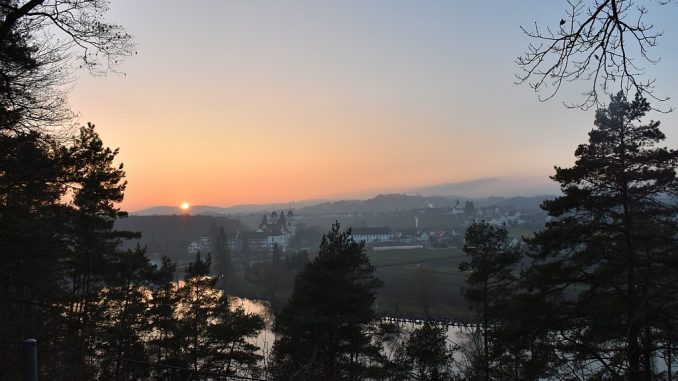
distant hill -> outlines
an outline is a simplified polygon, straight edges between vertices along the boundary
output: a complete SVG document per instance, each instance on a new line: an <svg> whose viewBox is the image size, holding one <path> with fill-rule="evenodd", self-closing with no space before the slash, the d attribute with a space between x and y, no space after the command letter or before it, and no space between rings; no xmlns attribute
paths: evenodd
<svg viewBox="0 0 678 381"><path fill-rule="evenodd" d="M406 191L407 194L419 194L423 196L457 196L473 198L477 198L497 196L502 197L513 197L517 196L528 197L536 196L546 194L559 194L558 184L545 178L508 179L491 177L461 182L446 183L416 188Z"/></svg>
<svg viewBox="0 0 678 381"><path fill-rule="evenodd" d="M131 216L117 220L114 229L140 232L142 236L139 240L124 241L124 247L133 248L137 243L148 248L149 253L158 253L162 255L166 254L173 258L185 256L187 245L203 236L208 236L212 229L218 229L223 226L227 236L233 236L237 230L250 230L239 221L226 217L181 215L159 216Z"/></svg>
<svg viewBox="0 0 678 381"><path fill-rule="evenodd" d="M245 213L269 212L274 209L287 209L291 204L294 209L324 202L325 200L314 199L316 200L307 200L297 201L290 203L247 204L241 204L228 207L222 207L203 205L192 206L188 211L183 211L177 206L157 206L135 211L130 213L131 215L142 216L182 215L195 215L218 216L222 216Z"/></svg>
<svg viewBox="0 0 678 381"><path fill-rule="evenodd" d="M423 208L430 206L438 208L453 207L457 201L473 200L478 206L510 206L520 209L528 209L537 208L544 199L560 193L557 184L541 178L523 179L505 179L492 177L460 182L446 183L410 189L400 194L380 194L373 198L362 200L339 200L335 201L315 200L306 200L289 203L245 204L223 207L202 205L192 206L187 213L175 206L158 206L132 212L131 215L142 216L165 215L196 215L213 216L240 215L256 213L269 213L274 209L286 209L291 205L294 210L304 214L333 214L382 212Z"/></svg>
<svg viewBox="0 0 678 381"><path fill-rule="evenodd" d="M436 208L450 208L455 206L457 202L473 201L476 207L483 207L494 206L528 210L533 209L539 209L539 205L546 199L552 198L555 196L544 195L529 197L512 197L508 198L500 197L473 198L461 196L430 196L394 194L380 195L366 200L345 200L323 203L298 209L298 212L303 215L334 214L367 213L375 212L379 213L403 210L419 209L431 207Z"/></svg>
<svg viewBox="0 0 678 381"><path fill-rule="evenodd" d="M295 213L304 216L303 222L308 225L328 226L337 219L347 226L358 226L366 220L359 220L376 213L385 213L426 208L452 208L458 201L462 203L468 200L473 201L476 208L487 207L498 207L502 209L512 209L533 210L538 209L543 200L555 197L546 195L530 197L499 197L471 198L460 196L430 196L395 194L384 194L365 200L343 200L316 204L295 209ZM131 240L124 243L124 248L132 248L137 244L147 248L150 256L168 255L173 258L184 261L188 259L186 250L189 243L203 236L208 236L213 229L218 229L223 226L227 236L234 236L237 230L245 231L255 229L262 216L254 212L231 217L222 216L177 214L171 215L133 215L116 221L115 229L139 232L143 235L140 240ZM369 222L375 226L407 227L413 224L412 215L396 214L384 214L368 217L374 219ZM152 212L178 212L174 207L158 207L146 210ZM255 211L262 211L268 215L273 205L257 205ZM422 219L422 223L435 227L435 222ZM234 210L230 208L214 208L214 210ZM211 211L212 207L205 207L204 211Z"/></svg>
<svg viewBox="0 0 678 381"><path fill-rule="evenodd" d="M540 206L543 201L548 199L552 199L556 197L555 195L538 195L540 196L526 197L511 197L507 198L499 197L490 197L473 200L476 207L494 206L501 207L511 207L516 209L531 210L540 209Z"/></svg>
<svg viewBox="0 0 678 381"><path fill-rule="evenodd" d="M425 197L400 194L388 194L384 195L378 195L373 198L365 200L342 200L322 203L298 209L300 214L339 214L350 213L387 212L406 209L416 209L425 208L432 203L437 207L443 207L450 206L451 200L444 197Z"/></svg>

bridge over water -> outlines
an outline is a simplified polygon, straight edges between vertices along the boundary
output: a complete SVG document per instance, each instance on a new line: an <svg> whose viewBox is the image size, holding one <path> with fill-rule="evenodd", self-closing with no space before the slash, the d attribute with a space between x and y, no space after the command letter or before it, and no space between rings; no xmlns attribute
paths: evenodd
<svg viewBox="0 0 678 381"><path fill-rule="evenodd" d="M479 328L481 325L481 321L474 319L443 318L437 317L407 316L380 316L379 321L398 324L406 324L421 325L428 320L437 325L442 326L446 326L463 329L468 329L470 330Z"/></svg>

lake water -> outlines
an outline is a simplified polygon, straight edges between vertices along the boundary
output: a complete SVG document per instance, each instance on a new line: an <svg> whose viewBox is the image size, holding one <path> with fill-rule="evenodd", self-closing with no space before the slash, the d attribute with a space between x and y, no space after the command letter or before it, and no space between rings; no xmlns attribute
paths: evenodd
<svg viewBox="0 0 678 381"><path fill-rule="evenodd" d="M261 331L257 337L252 338L250 342L260 348L260 354L266 357L270 354L275 338L273 330L274 317L266 301L253 300L245 298L235 297L231 297L231 301L232 309L239 306L243 308L246 313L252 313L263 317L266 325L265 329ZM468 328L463 328L447 326L447 336L448 345L456 345L461 346L466 342L473 331ZM421 323L399 323L401 328L408 333L421 326ZM462 356L460 353L455 352L455 360L460 361ZM390 349L386 348L387 352Z"/></svg>
<svg viewBox="0 0 678 381"><path fill-rule="evenodd" d="M267 327L259 333L257 337L251 339L251 343L257 346L260 350L260 354L266 358L270 355L275 339L275 335L272 330L274 319L273 315L268 306L267 302L236 297L231 297L232 307L242 306L245 312L256 314L263 317ZM449 346L462 347L466 346L473 334L473 328L464 328L447 326L446 337ZM398 323L402 329L408 333L417 328L422 326L422 323ZM667 371L667 364L657 357L654 362L656 372ZM462 351L455 351L453 355L456 364L461 364L465 361ZM391 348L385 347L386 356L390 355ZM591 365L590 372L597 366Z"/></svg>

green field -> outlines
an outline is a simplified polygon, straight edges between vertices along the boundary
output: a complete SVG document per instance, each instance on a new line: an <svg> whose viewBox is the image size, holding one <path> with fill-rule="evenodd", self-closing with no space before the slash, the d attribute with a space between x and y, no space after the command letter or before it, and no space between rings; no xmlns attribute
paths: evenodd
<svg viewBox="0 0 678 381"><path fill-rule="evenodd" d="M463 260L464 254L461 249L453 248L445 249L396 249L380 251L368 250L368 255L372 264L378 268L395 266L395 267L421 263L440 263L447 264L456 263L457 265Z"/></svg>
<svg viewBox="0 0 678 381"><path fill-rule="evenodd" d="M377 308L378 312L391 315L407 315L422 316L427 315L442 317L468 317L468 310L460 290L464 285L464 274L458 270L458 266L465 259L465 254L459 249L410 249L377 251L369 250L368 255L372 263L377 269L377 276L384 282L384 286L380 289L377 302Z"/></svg>
<svg viewBox="0 0 678 381"><path fill-rule="evenodd" d="M508 229L509 236L514 238L518 238L519 239L524 237L527 238L532 238L536 229L532 228L528 228L517 226L513 226Z"/></svg>

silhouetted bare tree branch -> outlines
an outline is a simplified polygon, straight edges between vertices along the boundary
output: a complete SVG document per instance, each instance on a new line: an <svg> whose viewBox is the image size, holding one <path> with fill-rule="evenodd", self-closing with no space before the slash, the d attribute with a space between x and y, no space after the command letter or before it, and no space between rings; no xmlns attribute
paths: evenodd
<svg viewBox="0 0 678 381"><path fill-rule="evenodd" d="M582 80L591 82L590 90L585 92L583 101L566 104L567 107L587 109L601 106L607 95L621 91L625 94L631 92L663 102L669 98L654 95L655 78L647 78L646 65L655 65L661 58L650 55L650 50L657 45L662 33L644 20L648 12L646 4L652 3L665 5L673 0L642 1L638 0L567 0L569 8L557 27L539 27L536 23L532 29L521 27L524 33L533 40L524 55L518 57L516 61L522 71L517 76L517 84L526 83L537 92L542 92L538 99L545 101L553 98L560 90L564 83Z"/></svg>
<svg viewBox="0 0 678 381"><path fill-rule="evenodd" d="M0 131L14 133L38 127L42 129L60 125L73 117L66 104L66 96L74 69L78 67L86 69L93 75L102 75L115 70L119 60L133 53L134 47L131 36L120 26L106 22L104 17L108 9L108 0L0 0Z"/></svg>

